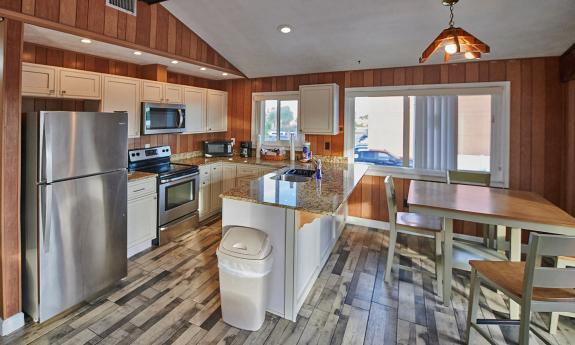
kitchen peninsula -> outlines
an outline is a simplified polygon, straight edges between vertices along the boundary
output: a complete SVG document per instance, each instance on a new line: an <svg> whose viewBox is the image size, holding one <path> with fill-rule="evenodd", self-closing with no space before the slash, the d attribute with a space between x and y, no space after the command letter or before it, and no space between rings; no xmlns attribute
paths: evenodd
<svg viewBox="0 0 575 345"><path fill-rule="evenodd" d="M254 180L248 181L222 193L222 224L223 232L230 226L244 226L262 230L268 234L273 247L272 253L274 261L270 279L270 292L267 311L295 322L299 311L330 254L345 225L347 210L347 200L367 170L367 166L355 164L324 163L322 180L312 178L303 182L292 182L278 179L284 172L292 168L307 169L314 169L311 164L290 163L282 162L284 167Z"/></svg>

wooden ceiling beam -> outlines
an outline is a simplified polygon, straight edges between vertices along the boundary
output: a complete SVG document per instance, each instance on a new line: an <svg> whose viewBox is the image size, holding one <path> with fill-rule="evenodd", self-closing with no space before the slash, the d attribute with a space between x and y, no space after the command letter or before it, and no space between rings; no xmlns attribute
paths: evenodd
<svg viewBox="0 0 575 345"><path fill-rule="evenodd" d="M575 42L560 58L560 73L562 82L567 82L575 79Z"/></svg>

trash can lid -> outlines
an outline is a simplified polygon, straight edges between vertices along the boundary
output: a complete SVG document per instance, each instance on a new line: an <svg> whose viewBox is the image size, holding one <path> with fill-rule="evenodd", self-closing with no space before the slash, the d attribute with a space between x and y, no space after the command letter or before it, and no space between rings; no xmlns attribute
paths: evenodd
<svg viewBox="0 0 575 345"><path fill-rule="evenodd" d="M256 229L243 227L231 227L224 236L221 242L219 250L222 253L238 258L254 260L262 259L266 258L271 250L271 246L269 240L268 235L261 231Z"/></svg>

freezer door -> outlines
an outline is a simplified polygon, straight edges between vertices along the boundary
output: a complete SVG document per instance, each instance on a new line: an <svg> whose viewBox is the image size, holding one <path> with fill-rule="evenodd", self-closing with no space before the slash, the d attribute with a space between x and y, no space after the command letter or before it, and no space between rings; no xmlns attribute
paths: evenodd
<svg viewBox="0 0 575 345"><path fill-rule="evenodd" d="M50 182L101 173L127 168L127 113L65 112L40 112L39 116L40 154L39 158L40 182Z"/></svg>
<svg viewBox="0 0 575 345"><path fill-rule="evenodd" d="M127 275L127 172L123 170L105 174L63 181L48 185L42 185L39 189L40 215L38 240L39 270L39 314L30 316L42 322L83 301L104 289L111 286Z"/></svg>

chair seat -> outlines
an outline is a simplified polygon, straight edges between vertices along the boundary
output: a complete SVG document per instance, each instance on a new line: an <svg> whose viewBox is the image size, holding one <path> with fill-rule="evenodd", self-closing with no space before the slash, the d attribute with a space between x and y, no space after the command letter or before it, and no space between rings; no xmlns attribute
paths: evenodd
<svg viewBox="0 0 575 345"><path fill-rule="evenodd" d="M525 266L525 262L491 261L481 261L473 260L468 263L482 275L500 287L521 298L523 291L523 279ZM549 301L553 302L575 300L575 288L542 288L534 287L532 299L539 301Z"/></svg>
<svg viewBox="0 0 575 345"><path fill-rule="evenodd" d="M401 212L397 212L396 220L396 224L401 226L406 227L417 229L421 229L430 231L435 232L440 232L442 229L442 221L440 217L428 216L415 213Z"/></svg>

